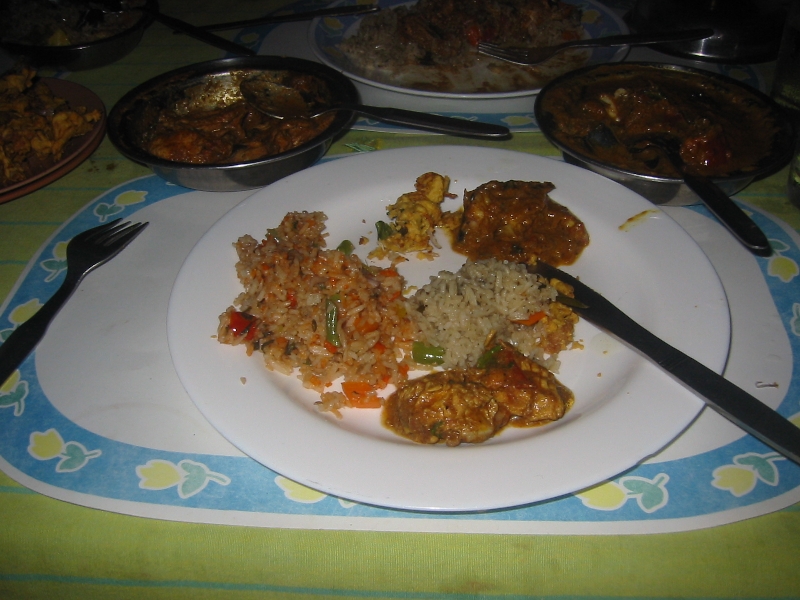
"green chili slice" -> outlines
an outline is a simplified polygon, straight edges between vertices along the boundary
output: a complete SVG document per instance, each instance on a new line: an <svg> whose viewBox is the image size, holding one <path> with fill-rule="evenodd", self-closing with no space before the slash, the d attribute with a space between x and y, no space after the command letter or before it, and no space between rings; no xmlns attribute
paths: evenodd
<svg viewBox="0 0 800 600"><path fill-rule="evenodd" d="M494 361L499 351L501 350L502 346L498 344L490 348L483 353L478 359L476 363L476 368L486 368L490 366Z"/></svg>
<svg viewBox="0 0 800 600"><path fill-rule="evenodd" d="M441 347L430 345L423 342L415 341L412 345L412 357L414 361L420 364L431 365L438 365L444 362L445 349Z"/></svg>
<svg viewBox="0 0 800 600"><path fill-rule="evenodd" d="M326 340L337 348L341 346L341 340L338 332L339 310L338 301L339 303L340 297L338 293L331 296L326 299L325 323L326 329Z"/></svg>
<svg viewBox="0 0 800 600"><path fill-rule="evenodd" d="M394 230L392 226L382 221L379 221L375 223L376 227L378 240L383 240L387 238L393 234Z"/></svg>
<svg viewBox="0 0 800 600"><path fill-rule="evenodd" d="M343 240L337 248L340 251L349 256L353 252L355 248L354 244L349 240Z"/></svg>

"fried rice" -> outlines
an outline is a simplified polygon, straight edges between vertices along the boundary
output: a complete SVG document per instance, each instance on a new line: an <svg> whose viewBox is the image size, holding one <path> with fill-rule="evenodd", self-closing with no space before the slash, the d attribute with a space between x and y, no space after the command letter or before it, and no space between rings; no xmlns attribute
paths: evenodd
<svg viewBox="0 0 800 600"><path fill-rule="evenodd" d="M558 293L570 293L527 271L523 265L494 260L469 262L456 273L442 272L408 299L403 294L405 280L395 269L369 265L345 250L326 249L325 216L321 211L288 213L277 228L269 230L261 242L246 234L234 244L239 258L235 270L244 289L219 318L218 342L245 346L248 355L260 353L268 369L289 375L295 372L305 386L320 393L319 409L336 412L343 407L381 407L383 389L406 382L410 370L434 367L416 363L413 354L414 342L441 347L444 358L441 367L473 366L486 348L487 339L503 339L550 370L556 369L558 352L572 346L575 317L570 308L556 301Z"/></svg>
<svg viewBox="0 0 800 600"><path fill-rule="evenodd" d="M251 236L242 236L235 245L239 258L236 269L244 290L220 318L218 338L221 343L246 345L248 355L259 350L268 369L288 374L296 370L304 386L322 394L320 408L330 410L372 402L373 394L352 394L350 398L332 387L339 378L350 384L346 389L380 390L391 384L397 385L408 377L411 344L419 335L415 322L408 318L406 302L402 294L403 280L396 270L367 266L356 256L337 249L325 249L324 224L327 216L319 212L289 213L276 229L269 230L266 238L259 243Z"/></svg>

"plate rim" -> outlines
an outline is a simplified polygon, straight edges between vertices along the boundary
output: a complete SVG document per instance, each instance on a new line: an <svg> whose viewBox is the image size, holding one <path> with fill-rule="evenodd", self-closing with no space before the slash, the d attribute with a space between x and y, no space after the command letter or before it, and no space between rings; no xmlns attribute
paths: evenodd
<svg viewBox="0 0 800 600"><path fill-rule="evenodd" d="M316 33L320 23L326 18L317 16L311 22L307 30L307 42L316 58L328 66L337 70L358 83L394 93L431 98L462 100L504 100L537 95L541 87L533 89L491 93L474 93L438 92L399 87L377 81L353 72L334 62L330 58L319 46L316 39ZM619 30L614 34L624 34L631 33L628 25L606 5L596 0L564 0L570 3L583 2L604 9L604 16L609 17L617 26ZM620 46L608 62L612 63L621 61L629 51L630 46ZM410 4L409 0L398 0L392 3L391 7L402 4ZM351 18L361 20L366 15L357 15ZM339 0L335 5L344 4L348 0Z"/></svg>

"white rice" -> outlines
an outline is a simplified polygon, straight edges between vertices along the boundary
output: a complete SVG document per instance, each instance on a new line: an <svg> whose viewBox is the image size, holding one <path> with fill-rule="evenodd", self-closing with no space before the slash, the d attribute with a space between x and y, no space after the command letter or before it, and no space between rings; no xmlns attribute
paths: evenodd
<svg viewBox="0 0 800 600"><path fill-rule="evenodd" d="M558 366L557 353L546 354L542 347L544 339L553 328L563 326L558 318L543 319L531 326L516 324L514 320L523 320L541 311L551 317L551 306L558 293L546 280L528 272L524 265L491 259L474 262L469 261L456 273L442 271L409 299L411 315L418 324L428 344L446 349L442 369L473 366L486 349L486 340L492 335L509 342L521 352L554 372ZM572 322L563 322L570 329L568 337L571 342Z"/></svg>

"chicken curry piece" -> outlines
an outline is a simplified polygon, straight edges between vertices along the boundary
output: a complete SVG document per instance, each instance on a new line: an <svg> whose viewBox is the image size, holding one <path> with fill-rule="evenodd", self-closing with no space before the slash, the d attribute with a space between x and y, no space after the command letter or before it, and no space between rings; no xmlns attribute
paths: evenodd
<svg viewBox="0 0 800 600"><path fill-rule="evenodd" d="M589 242L589 236L584 223L565 207L552 200L548 195L555 187L551 182L512 181L507 182L491 181L465 193L463 215L460 225L454 233L453 249L475 261L489 258L524 263L539 259L554 266L573 264Z"/></svg>
<svg viewBox="0 0 800 600"><path fill-rule="evenodd" d="M383 422L392 431L415 442L429 444L444 443L451 447L463 443L481 443L492 437L506 426L528 427L546 424L562 418L575 401L572 392L560 383L552 373L506 344L502 343L489 351L494 353L488 366L434 372L402 384L384 403Z"/></svg>
<svg viewBox="0 0 800 600"><path fill-rule="evenodd" d="M335 113L330 113L313 118L294 118L278 119L264 115L241 98L222 106L193 106L188 110L181 106L161 112L146 134L142 144L143 149L160 158L176 162L196 164L232 164L260 159L285 152L306 143L324 132L336 117ZM317 98L328 94L325 84L313 76L302 74L290 74L283 84L310 98Z"/></svg>

